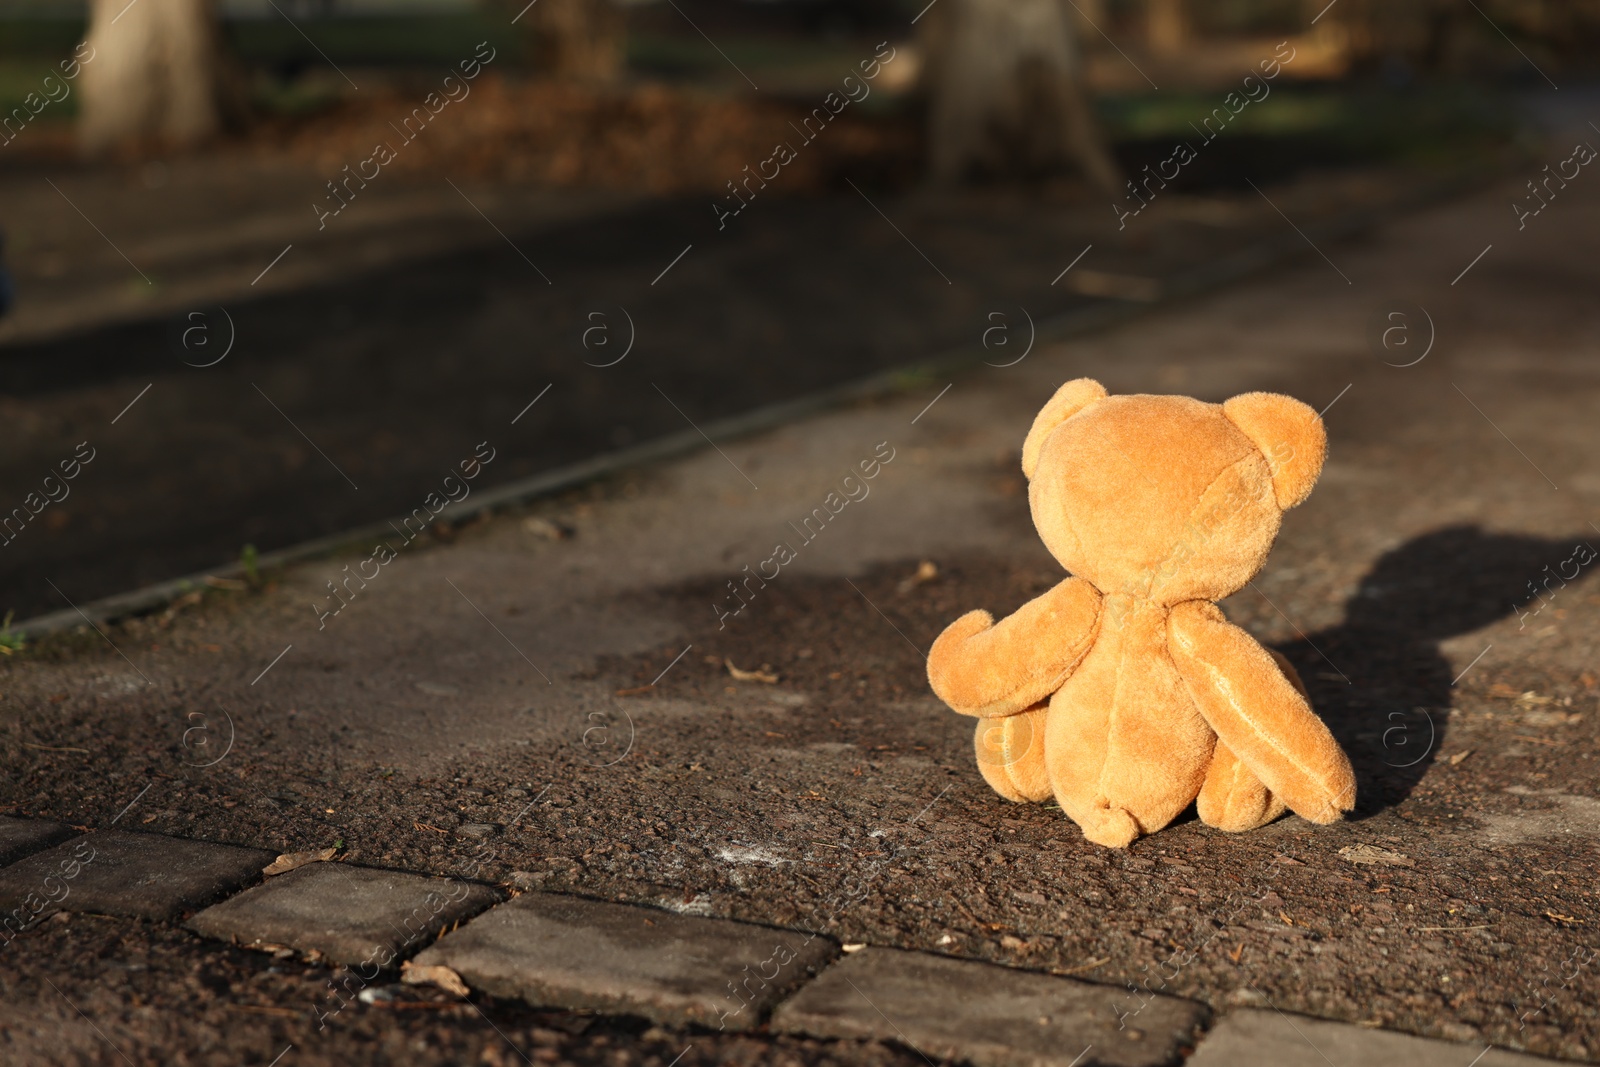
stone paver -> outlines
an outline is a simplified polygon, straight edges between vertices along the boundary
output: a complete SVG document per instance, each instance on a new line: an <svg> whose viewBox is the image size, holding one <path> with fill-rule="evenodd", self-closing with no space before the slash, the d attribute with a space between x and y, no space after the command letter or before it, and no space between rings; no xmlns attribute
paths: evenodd
<svg viewBox="0 0 1600 1067"><path fill-rule="evenodd" d="M501 895L491 887L477 883L335 863L315 863L279 876L197 914L187 925L198 933L249 947L287 947L321 956L332 963L386 966L436 937L439 932L497 902Z"/></svg>
<svg viewBox="0 0 1600 1067"><path fill-rule="evenodd" d="M1175 1061L1182 1046L1192 1045L1208 1013L1201 1004L1157 995L1124 1024L1118 1020L1134 1005L1121 989L929 954L870 947L839 962L775 1011L773 1028L827 1037L901 1041L928 1057L962 1060L984 1067L1036 1067L1096 1064L1108 1067L1150 1067Z"/></svg>
<svg viewBox="0 0 1600 1067"><path fill-rule="evenodd" d="M1532 1067L1559 1062L1469 1043L1453 1043L1266 1010L1243 1010L1226 1015L1205 1038L1186 1067L1434 1067Z"/></svg>
<svg viewBox="0 0 1600 1067"><path fill-rule="evenodd" d="M636 1014L666 1023L691 1023L731 1030L754 1027L780 998L837 954L837 945L826 937L745 923L685 916L664 911L532 892L492 910L419 955L417 964L450 966L472 987L502 996L518 996L536 1005Z"/></svg>
<svg viewBox="0 0 1600 1067"><path fill-rule="evenodd" d="M5 866L41 849L58 843L74 835L75 831L66 824L50 820L19 819L7 816L0 816L0 866Z"/></svg>
<svg viewBox="0 0 1600 1067"><path fill-rule="evenodd" d="M274 855L263 850L149 834L109 831L86 835L31 856L0 871L0 911L11 912L22 906L34 917L62 910L99 913L158 921L173 921L185 912L203 906L259 877L260 870Z"/></svg>

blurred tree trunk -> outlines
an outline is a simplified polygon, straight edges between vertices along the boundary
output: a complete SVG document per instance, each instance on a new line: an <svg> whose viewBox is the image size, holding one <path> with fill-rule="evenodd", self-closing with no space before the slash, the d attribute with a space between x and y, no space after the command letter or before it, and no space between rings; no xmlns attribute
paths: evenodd
<svg viewBox="0 0 1600 1067"><path fill-rule="evenodd" d="M82 107L78 131L81 148L89 155L102 154L115 149L149 145L188 146L218 133L227 122L243 115L243 93L227 63L220 26L212 0L97 0L91 0L87 45L92 48L81 75Z"/></svg>
<svg viewBox="0 0 1600 1067"><path fill-rule="evenodd" d="M607 84L619 79L625 64L626 14L611 0L538 0L525 15L530 35L531 59L537 72L544 76L590 84Z"/></svg>
<svg viewBox="0 0 1600 1067"><path fill-rule="evenodd" d="M1495 21L1491 24L1469 6L1455 4L1452 0L1415 0L1408 4L1381 3L1376 0L1352 0L1348 5L1341 3L1328 17L1344 27L1349 39L1353 67L1366 74L1397 65L1419 72L1439 73L1483 57L1475 39L1496 34L1496 24L1515 36L1516 24L1505 19L1505 11L1484 5ZM1500 39L1495 37L1491 43L1498 52Z"/></svg>
<svg viewBox="0 0 1600 1067"><path fill-rule="evenodd" d="M1062 0L940 0L923 16L921 41L925 57L924 83L928 93L930 167L934 180L948 182L975 176L1037 175L1075 164L1098 188L1115 194L1118 184L1117 169L1095 122L1083 81L1071 8Z"/></svg>
<svg viewBox="0 0 1600 1067"><path fill-rule="evenodd" d="M1184 0L1147 0L1146 23L1147 42L1152 52L1165 55L1175 55L1182 51L1187 43L1187 22Z"/></svg>

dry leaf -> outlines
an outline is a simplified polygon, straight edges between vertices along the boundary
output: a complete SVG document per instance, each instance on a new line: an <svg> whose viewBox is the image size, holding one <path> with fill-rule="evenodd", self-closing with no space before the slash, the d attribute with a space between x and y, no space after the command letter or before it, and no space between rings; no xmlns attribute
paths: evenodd
<svg viewBox="0 0 1600 1067"><path fill-rule="evenodd" d="M1352 863L1360 865L1376 865L1412 867L1414 862L1403 854L1373 845L1363 843L1352 846L1347 846L1339 850L1339 855Z"/></svg>
<svg viewBox="0 0 1600 1067"><path fill-rule="evenodd" d="M540 517L530 517L525 519L522 524L524 530L528 532L552 541L564 540L572 535L571 529L548 519Z"/></svg>
<svg viewBox="0 0 1600 1067"><path fill-rule="evenodd" d="M278 959L287 959L298 955L297 951L291 947L267 941L257 940L250 943L250 947L255 950L269 953Z"/></svg>
<svg viewBox="0 0 1600 1067"><path fill-rule="evenodd" d="M1111 961L1109 957L1091 959L1066 970L1051 972L1063 975L1074 975L1093 970Z"/></svg>
<svg viewBox="0 0 1600 1067"><path fill-rule="evenodd" d="M1536 710L1525 712L1519 717L1521 725L1539 728L1554 726L1573 724L1581 721L1582 717L1581 713L1570 713L1558 710L1540 711Z"/></svg>
<svg viewBox="0 0 1600 1067"><path fill-rule="evenodd" d="M279 855L274 861L262 870L263 876L270 877L282 874L312 863L330 861L335 855L338 849L331 848L298 852Z"/></svg>
<svg viewBox="0 0 1600 1067"><path fill-rule="evenodd" d="M1161 295L1161 282L1157 279L1133 275L1105 272L1084 268L1072 273L1067 280L1067 288L1081 295L1110 297L1129 301L1150 302L1159 299Z"/></svg>
<svg viewBox="0 0 1600 1067"><path fill-rule="evenodd" d="M407 960L402 963L401 982L408 984L432 984L453 994L464 997L468 995L469 989L458 974L450 968L442 965L422 966Z"/></svg>
<svg viewBox="0 0 1600 1067"><path fill-rule="evenodd" d="M775 684L780 680L776 674L761 670L747 671L737 668L730 659L725 658L723 662L731 676L737 681L756 681L768 684Z"/></svg>
<svg viewBox="0 0 1600 1067"><path fill-rule="evenodd" d="M923 560L919 564L915 573L897 584L897 592L901 594L907 593L916 586L934 580L938 575L938 567L932 560Z"/></svg>

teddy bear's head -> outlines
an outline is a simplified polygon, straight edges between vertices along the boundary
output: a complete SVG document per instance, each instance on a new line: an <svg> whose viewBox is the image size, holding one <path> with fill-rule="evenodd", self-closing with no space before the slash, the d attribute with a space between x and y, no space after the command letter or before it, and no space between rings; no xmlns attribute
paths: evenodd
<svg viewBox="0 0 1600 1067"><path fill-rule="evenodd" d="M1022 461L1034 522L1046 546L1062 565L1108 594L1123 594L1167 604L1194 599L1218 600L1242 588L1261 569L1279 528L1282 511L1305 500L1321 471L1327 443L1319 414L1301 402L1280 394L1247 393L1216 405L1181 396L1142 395L1110 396L1097 381L1079 378L1062 386L1037 416L1024 444Z"/></svg>

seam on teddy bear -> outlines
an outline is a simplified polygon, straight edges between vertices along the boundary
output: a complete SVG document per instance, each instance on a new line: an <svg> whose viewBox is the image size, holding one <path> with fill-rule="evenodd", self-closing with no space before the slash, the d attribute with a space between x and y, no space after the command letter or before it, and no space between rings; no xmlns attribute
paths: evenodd
<svg viewBox="0 0 1600 1067"><path fill-rule="evenodd" d="M1083 539L1077 530L1070 513L1070 509L1061 509L1061 514L1074 541L1076 549L1081 553L1083 546ZM1069 577L1082 577L1081 575L1077 575L1068 570ZM1032 510L1032 499L1030 491L1030 514ZM1098 593L1098 587L1094 587ZM1103 599L1105 594L1101 593Z"/></svg>
<svg viewBox="0 0 1600 1067"><path fill-rule="evenodd" d="M1117 734L1116 728L1117 724L1116 718L1119 708L1118 699L1123 682L1123 674L1126 656L1119 655L1114 673L1112 691L1107 712L1106 739L1101 766L1096 781L1096 788L1098 796L1106 798L1109 806L1109 795L1106 788L1105 777L1110 760L1110 751ZM1134 821L1137 826L1139 821L1134 817Z"/></svg>
<svg viewBox="0 0 1600 1067"><path fill-rule="evenodd" d="M1248 453L1223 468L1201 492L1190 510L1184 517L1182 529L1187 528L1196 513L1204 503L1208 492L1229 473L1252 457ZM1150 572L1143 599L1149 599L1157 577L1166 564L1174 557L1185 541L1180 537L1163 558L1157 562Z"/></svg>
<svg viewBox="0 0 1600 1067"><path fill-rule="evenodd" d="M1206 718L1198 700L1171 651L1170 622L1175 606L1167 609L1167 617L1163 624L1162 629L1165 639L1160 642L1159 649L1167 665L1181 684L1195 714L1211 733L1216 743L1221 743L1220 735ZM1212 755L1207 761L1206 770L1209 775L1210 762L1214 757L1214 745ZM1205 778L1202 776L1201 791L1205 785ZM1181 603L1191 603L1195 601L1186 601Z"/></svg>

